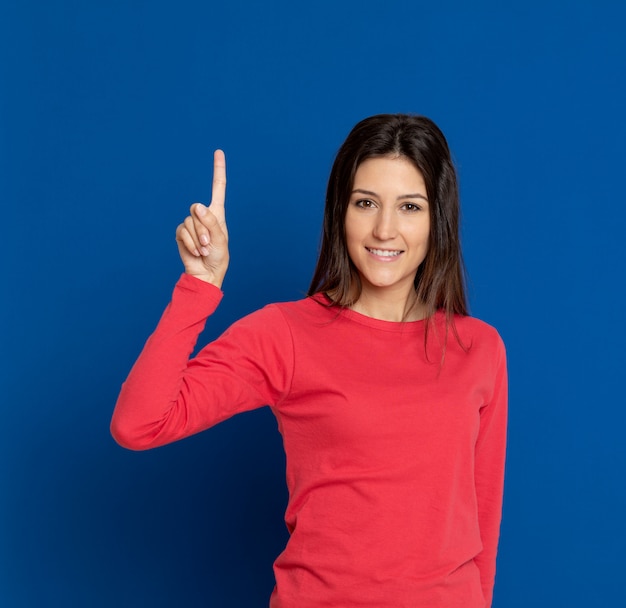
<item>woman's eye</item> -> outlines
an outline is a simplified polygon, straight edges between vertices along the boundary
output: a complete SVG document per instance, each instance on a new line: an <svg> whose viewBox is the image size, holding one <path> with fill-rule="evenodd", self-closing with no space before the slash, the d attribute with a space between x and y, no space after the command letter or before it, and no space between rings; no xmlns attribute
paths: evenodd
<svg viewBox="0 0 626 608"><path fill-rule="evenodd" d="M374 203L370 200L366 199L361 199L363 200L359 200L355 203L357 207L365 208L369 208L373 207Z"/></svg>
<svg viewBox="0 0 626 608"><path fill-rule="evenodd" d="M418 211L421 209L417 204L411 203L407 203L403 206L406 211L413 212Z"/></svg>

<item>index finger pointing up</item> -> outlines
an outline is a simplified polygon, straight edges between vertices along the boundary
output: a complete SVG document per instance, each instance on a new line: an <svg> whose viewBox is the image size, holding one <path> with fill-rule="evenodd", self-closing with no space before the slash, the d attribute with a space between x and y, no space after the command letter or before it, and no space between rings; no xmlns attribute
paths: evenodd
<svg viewBox="0 0 626 608"><path fill-rule="evenodd" d="M224 221L224 209L226 182L226 166L225 155L223 151L218 149L214 153L213 181L212 184L212 195L210 208L213 214L220 220Z"/></svg>

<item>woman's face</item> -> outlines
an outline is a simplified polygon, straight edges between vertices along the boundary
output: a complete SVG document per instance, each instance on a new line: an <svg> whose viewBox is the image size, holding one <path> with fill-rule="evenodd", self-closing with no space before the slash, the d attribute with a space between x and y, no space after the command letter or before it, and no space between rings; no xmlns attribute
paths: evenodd
<svg viewBox="0 0 626 608"><path fill-rule="evenodd" d="M364 293L386 291L400 297L407 297L413 289L415 275L428 250L430 226L430 217L426 187L422 174L407 157L378 157L365 160L357 169L345 219L345 230L348 253L360 276Z"/></svg>

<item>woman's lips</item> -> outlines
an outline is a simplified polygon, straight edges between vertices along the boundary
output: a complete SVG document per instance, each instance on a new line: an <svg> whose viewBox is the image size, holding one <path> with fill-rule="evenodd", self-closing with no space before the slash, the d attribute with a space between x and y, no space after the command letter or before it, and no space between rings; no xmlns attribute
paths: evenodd
<svg viewBox="0 0 626 608"><path fill-rule="evenodd" d="M375 248L365 247L369 254L383 261L392 261L398 258L403 252L402 250L388 249L381 249Z"/></svg>

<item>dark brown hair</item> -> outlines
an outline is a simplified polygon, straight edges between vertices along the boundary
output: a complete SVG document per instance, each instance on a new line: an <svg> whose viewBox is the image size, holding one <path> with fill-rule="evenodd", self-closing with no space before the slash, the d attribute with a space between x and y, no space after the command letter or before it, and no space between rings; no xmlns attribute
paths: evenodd
<svg viewBox="0 0 626 608"><path fill-rule="evenodd" d="M427 254L417 271L414 283L418 300L426 306L426 316L429 320L438 309L445 312L448 323L453 321L453 314L468 315L465 287L465 276L459 237L459 199L456 173L446 139L434 122L423 116L400 114L381 114L364 119L354 127L338 151L328 181L321 246L317 264L308 293L325 292L335 305L349 306L358 300L362 289L359 275L348 254L345 236L345 217L357 169L362 162L373 157L407 157L423 175L429 202L430 224L429 246Z"/></svg>

